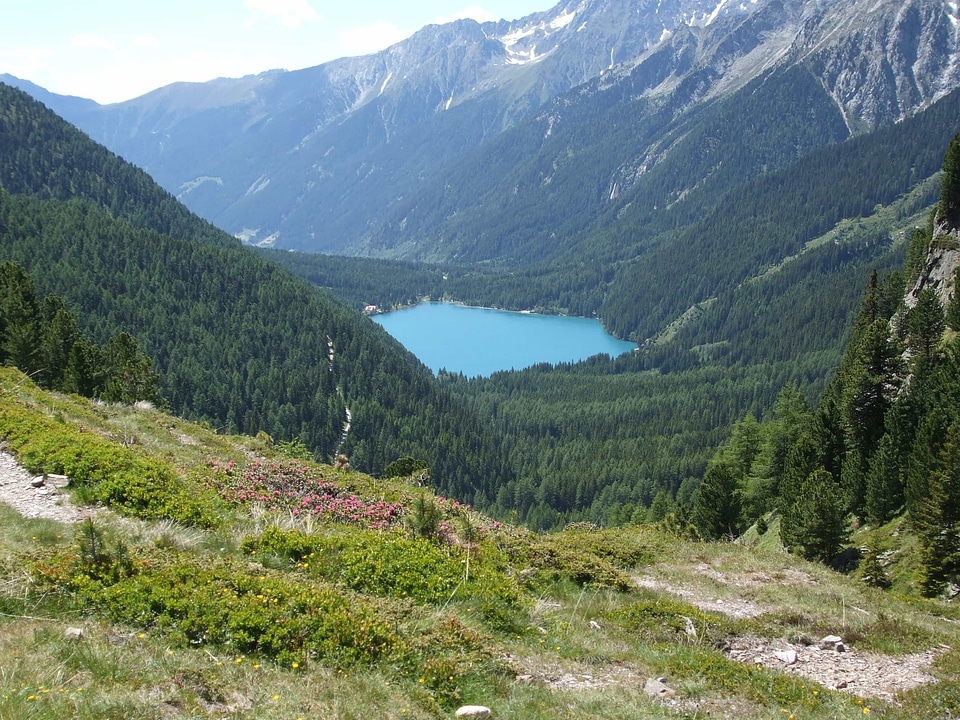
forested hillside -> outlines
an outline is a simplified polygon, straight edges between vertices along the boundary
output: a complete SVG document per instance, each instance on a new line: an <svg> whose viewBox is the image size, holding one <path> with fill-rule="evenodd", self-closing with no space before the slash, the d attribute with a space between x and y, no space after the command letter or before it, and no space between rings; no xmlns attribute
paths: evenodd
<svg viewBox="0 0 960 720"><path fill-rule="evenodd" d="M751 416L735 425L732 439L713 459L688 515L707 538L736 533L775 510L780 517L780 534L784 544L811 559L829 559L848 538L850 519L879 526L904 513L918 539L916 582L924 594L935 595L960 576L960 339L960 299L956 286L960 252L960 201L960 138L957 134L948 148L936 212L911 236L904 267L881 278L874 273L866 287L843 358L816 406L808 406L795 391L784 391L770 420L760 424Z"/></svg>
<svg viewBox="0 0 960 720"><path fill-rule="evenodd" d="M337 450L351 410L350 432L340 448L356 466L375 473L401 455L413 455L431 463L438 486L472 500L475 493L490 492L509 473L496 450L495 431L472 416L449 393L439 388L429 371L375 325L188 213L144 174L98 146L24 94L0 84L0 259L15 261L28 271L39 295L54 294L62 298L94 342L101 343L122 330L136 337L160 374L160 392L174 413L210 422L214 427L253 434L262 430L280 440L299 440L320 457L331 457Z"/></svg>
<svg viewBox="0 0 960 720"><path fill-rule="evenodd" d="M918 117L825 151L719 198L717 207L680 242L650 252L629 263L570 263L520 271L457 266L430 266L273 252L289 268L350 299L355 305L404 303L423 295L483 305L589 315L604 302L611 309L602 316L607 326L623 331L642 326L642 351L617 360L499 374L488 379L441 378L507 431L505 450L516 475L489 498L498 513L516 515L536 528L547 528L582 519L606 524L662 515L664 498L687 497L731 424L748 412L760 417L770 413L783 386L794 384L808 403L814 403L840 360L863 289L874 269L885 275L900 267L914 226L923 224L938 191L937 173L960 112L957 93ZM687 307L684 294L700 299Z"/></svg>

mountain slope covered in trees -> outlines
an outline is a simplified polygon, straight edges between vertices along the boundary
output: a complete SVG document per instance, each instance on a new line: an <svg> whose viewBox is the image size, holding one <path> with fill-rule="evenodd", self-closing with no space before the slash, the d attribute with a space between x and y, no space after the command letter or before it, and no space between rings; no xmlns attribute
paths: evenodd
<svg viewBox="0 0 960 720"><path fill-rule="evenodd" d="M879 527L903 514L918 542L915 582L924 594L935 595L960 578L960 348L960 295L957 291L957 274L960 263L960 202L960 134L956 135L946 151L938 203L928 222L915 230L908 245L904 267L881 278L874 272L862 297L849 342L835 374L813 408L794 390L783 391L772 417L764 424L749 416L735 425L731 441L715 456L692 505L689 517L708 538L737 532L776 509L783 543L810 559L828 560L844 546L851 518ZM868 561L877 564L877 548L868 548Z"/></svg>
<svg viewBox="0 0 960 720"><path fill-rule="evenodd" d="M341 449L359 467L376 472L401 455L416 455L432 464L436 482L448 492L467 497L489 491L507 471L495 450L495 436L436 383L429 371L368 320L240 246L238 242L190 214L142 173L97 145L23 93L0 84L0 259L15 261L27 269L39 293L62 296L97 343L123 330L137 338L160 374L160 391L173 411L225 428L254 434L262 430L281 440L299 440L321 457L331 457L340 446L348 407L353 420Z"/></svg>

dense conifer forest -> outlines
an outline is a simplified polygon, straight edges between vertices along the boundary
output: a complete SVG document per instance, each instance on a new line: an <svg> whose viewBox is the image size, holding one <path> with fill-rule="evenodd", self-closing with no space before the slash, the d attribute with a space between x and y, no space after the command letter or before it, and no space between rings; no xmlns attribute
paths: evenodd
<svg viewBox="0 0 960 720"><path fill-rule="evenodd" d="M782 543L810 559L826 560L843 547L852 519L879 526L905 513L919 542L918 586L926 594L935 595L960 574L960 339L960 300L956 288L960 225L957 213L960 194L960 138L958 134L947 149L938 204L928 223L912 233L903 268L881 278L874 272L862 297L849 340L837 370L814 406L789 387L781 393L772 416L761 424L751 415L735 424L731 438L713 458L690 508L679 510L708 538L736 535L774 510L780 517Z"/></svg>
<svg viewBox="0 0 960 720"><path fill-rule="evenodd" d="M949 498L933 509L929 496L950 494L928 478L948 471L952 417L941 401L954 396L955 354L937 330L956 326L957 309L923 290L909 310L902 303L936 248L950 248L956 219L957 142L950 145L939 190L929 181L897 196L910 182L877 183L889 204L858 220L813 225L793 237L822 234L773 267L763 255L750 281L705 297L680 323L649 334L637 352L614 360L602 356L583 363L532 368L473 380L445 372L436 378L367 319L278 267L285 265L356 307L371 303L393 308L429 297L584 314L613 297L618 279L599 262L524 271L364 260L261 251L266 261L186 211L142 174L87 139L20 93L2 87L4 114L0 224L4 275L3 358L35 374L45 386L112 400L151 399L223 431L265 432L281 441L299 443L320 458L345 453L355 467L378 473L400 457L425 465L440 490L543 530L582 520L608 525L664 521L693 524L705 538L735 534L775 510L782 514L786 542L810 557L825 557L843 541L843 533L803 524L806 518L885 520L902 511L934 517L931 527L942 527ZM828 176L825 157L794 168L794 174L824 174L831 183L883 170L875 157L892 143L917 153L915 178L929 175L929 146L943 133L926 119L857 141L839 175ZM740 224L760 206L726 197L710 217L718 226ZM540 283L569 290L564 307L536 305ZM144 381L126 392L107 378L135 367ZM907 228L938 198L937 215L907 237L888 228ZM784 170L757 183L759 195L797 180ZM781 218L781 228L806 227L802 208ZM24 348L36 341L37 353L18 361ZM931 589L948 571L931 571ZM768 243L783 241L772 223ZM692 252L691 267L710 260ZM11 308L31 308L20 321ZM830 502L813 514L808 504Z"/></svg>
<svg viewBox="0 0 960 720"><path fill-rule="evenodd" d="M192 215L144 174L98 146L24 94L0 84L0 258L24 268L38 296L55 295L90 343L109 349L115 336L134 338L159 375L159 395L172 411L225 431L264 432L279 441L299 441L319 458L332 458L338 451L349 455L355 467L376 473L398 457L412 455L430 462L435 482L447 493L468 497L494 489L510 473L496 449L496 433L435 382L429 371L373 323L275 265L259 258L232 238ZM102 388L91 388L91 394L111 398ZM353 419L345 439L348 408Z"/></svg>

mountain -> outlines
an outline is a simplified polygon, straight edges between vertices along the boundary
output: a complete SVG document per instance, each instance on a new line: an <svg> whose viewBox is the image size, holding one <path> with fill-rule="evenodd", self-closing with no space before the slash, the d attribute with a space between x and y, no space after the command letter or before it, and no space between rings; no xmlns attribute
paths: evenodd
<svg viewBox="0 0 960 720"><path fill-rule="evenodd" d="M558 235L590 233L589 218L630 201L639 178L658 169L664 176L684 166L687 135L706 110L727 100L727 109L768 110L760 126L744 129L764 134L784 118L795 125L768 148L738 148L724 162L741 164L741 176L756 176L814 149L902 119L929 106L960 83L956 9L936 0L759 0L750 3L710 0L571 0L517 21L479 24L469 19L427 28L376 55L338 60L309 69L165 87L134 100L105 107L41 98L94 138L143 168L202 216L250 242L315 251L463 261L481 257L458 239L448 248L442 241L468 218L480 224L506 207L487 196L497 187L548 201L565 187L584 216L574 228L549 228ZM691 168L672 196L689 202L708 188L715 164ZM512 241L532 228L514 223L490 256L518 262ZM582 142L603 148L603 162L586 184L577 180L592 160ZM569 142L562 155L547 149L565 129ZM779 93L751 102L757 91L784 81ZM465 188L461 174L480 180L481 186ZM540 162L536 177L523 164Z"/></svg>
<svg viewBox="0 0 960 720"><path fill-rule="evenodd" d="M497 456L495 436L434 380L432 373L369 320L240 245L238 241L190 213L144 173L97 144L24 93L0 83L0 260L16 261L29 272L39 295L55 294L62 297L97 343L123 331L136 337L160 373L160 390L172 410L224 430L268 433L279 443L302 443L320 458L346 452L356 467L378 472L399 456L411 455L429 462L438 486L472 500L475 493L490 492L506 470Z"/></svg>

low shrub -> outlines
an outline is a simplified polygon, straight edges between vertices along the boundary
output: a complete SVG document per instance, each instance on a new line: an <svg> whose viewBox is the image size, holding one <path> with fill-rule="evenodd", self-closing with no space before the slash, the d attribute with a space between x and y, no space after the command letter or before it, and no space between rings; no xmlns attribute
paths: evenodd
<svg viewBox="0 0 960 720"><path fill-rule="evenodd" d="M260 504L271 510L286 510L296 517L310 517L380 530L398 526L404 511L403 505L382 500L366 501L325 478L320 470L305 463L287 458L271 462L256 462L241 471L220 472L221 468L217 466L215 483L221 496L228 501L243 504Z"/></svg>
<svg viewBox="0 0 960 720"><path fill-rule="evenodd" d="M201 557L176 556L139 558L128 575L103 577L69 559L37 568L47 582L74 592L83 606L95 608L114 622L158 630L180 645L209 645L227 648L233 653L265 655L288 667L313 660L339 667L374 661L403 649L400 637L371 601L344 590L317 583L299 582L273 575L258 574L221 558L213 569Z"/></svg>
<svg viewBox="0 0 960 720"><path fill-rule="evenodd" d="M570 539L576 534L565 534L541 536L528 535L520 536L508 535L498 540L504 551L504 555L528 585L536 586L568 579L581 586L604 587L626 592L634 586L631 579L612 562Z"/></svg>
<svg viewBox="0 0 960 720"><path fill-rule="evenodd" d="M724 638L737 633L743 629L735 620L711 613L704 612L691 605L640 591L642 599L612 611L606 616L633 634L650 643L674 643L680 640L696 643L720 644Z"/></svg>
<svg viewBox="0 0 960 720"><path fill-rule="evenodd" d="M455 592L459 598L478 597L491 606L489 616L503 615L502 621L520 604L520 594L514 583L503 576L478 553L474 553L469 578L466 571L467 552L457 547L439 546L424 538L404 536L398 532L379 533L365 529L343 528L336 532L317 534L271 526L258 535L246 537L240 547L245 552L267 556L279 556L297 564L300 569L328 581L341 583L355 591L378 596L405 597L424 603L439 604L448 600ZM503 621L512 629L515 623Z"/></svg>
<svg viewBox="0 0 960 720"><path fill-rule="evenodd" d="M107 504L131 515L149 519L169 519L186 524L208 527L216 525L215 497L186 486L175 470L167 464L140 451L136 452L102 438L77 426L57 421L19 401L0 397L0 434L25 467L34 473L55 473L67 475L83 501Z"/></svg>

